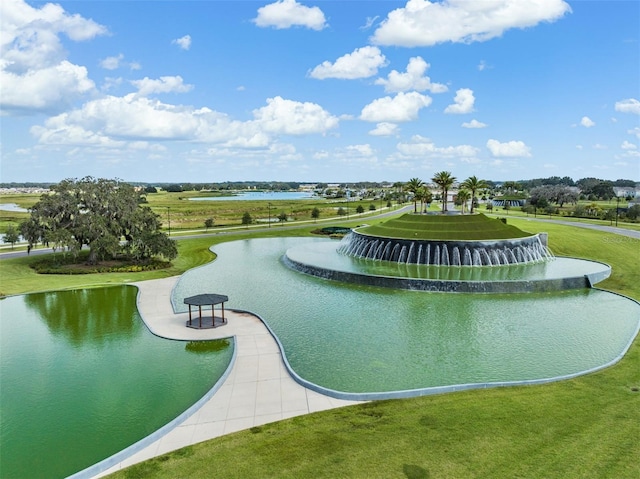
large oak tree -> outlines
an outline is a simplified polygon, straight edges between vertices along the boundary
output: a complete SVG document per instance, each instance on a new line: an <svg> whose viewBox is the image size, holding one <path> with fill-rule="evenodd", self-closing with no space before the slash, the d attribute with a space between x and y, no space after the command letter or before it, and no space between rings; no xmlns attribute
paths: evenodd
<svg viewBox="0 0 640 479"><path fill-rule="evenodd" d="M177 256L177 248L174 241L160 230L162 224L159 217L149 207L144 205L145 199L142 192L131 185L118 180L98 179L87 177L80 180L67 179L52 187L50 192L41 196L41 200L31 208L31 217L21 224L21 233L31 246L41 242L49 245L55 249L60 248L75 255L86 245L89 249L89 263L94 264L101 260L124 256L137 261L141 261L159 255L171 260Z"/></svg>

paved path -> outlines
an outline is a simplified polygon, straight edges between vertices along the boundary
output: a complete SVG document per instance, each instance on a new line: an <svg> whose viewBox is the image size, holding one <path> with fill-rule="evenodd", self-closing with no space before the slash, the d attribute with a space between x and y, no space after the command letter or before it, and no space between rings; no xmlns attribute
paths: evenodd
<svg viewBox="0 0 640 479"><path fill-rule="evenodd" d="M156 335L172 339L189 340L234 337L237 357L230 374L220 388L206 404L180 425L161 438L134 455L102 473L97 478L128 466L182 447L255 426L313 412L349 405L357 402L331 398L305 388L294 381L287 372L276 342L260 320L252 314L224 311L229 324L214 329L198 330L184 327L189 313L174 314L170 301L171 290L179 278L174 277L134 283L139 288L138 309L147 326Z"/></svg>

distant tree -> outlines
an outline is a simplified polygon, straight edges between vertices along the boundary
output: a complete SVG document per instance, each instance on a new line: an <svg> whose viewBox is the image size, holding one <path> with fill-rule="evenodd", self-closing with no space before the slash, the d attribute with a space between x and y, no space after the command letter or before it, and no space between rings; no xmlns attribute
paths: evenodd
<svg viewBox="0 0 640 479"><path fill-rule="evenodd" d="M320 216L320 212L319 208L316 207L315 206L311 212L311 216L314 220L315 223Z"/></svg>
<svg viewBox="0 0 640 479"><path fill-rule="evenodd" d="M376 209L376 207L374 203L371 203L369 206L369 210L371 211L375 211Z"/></svg>
<svg viewBox="0 0 640 479"><path fill-rule="evenodd" d="M583 194L587 197L595 199L601 199L608 200L616 196L613 188L614 184L610 181L607 181L591 177L578 180L577 185L580 189L582 194Z"/></svg>
<svg viewBox="0 0 640 479"><path fill-rule="evenodd" d="M6 229L4 234L3 241L5 243L10 243L13 250L14 245L19 241L20 237L19 233L15 227L10 225Z"/></svg>
<svg viewBox="0 0 640 479"><path fill-rule="evenodd" d="M158 191L156 187L152 186L148 186L144 188L145 193L157 193Z"/></svg>
<svg viewBox="0 0 640 479"><path fill-rule="evenodd" d="M626 218L630 220L634 221L639 218L640 218L640 205L636 204L629 208L626 213Z"/></svg>
<svg viewBox="0 0 640 479"><path fill-rule="evenodd" d="M392 206L392 204L390 200L388 200L386 204L387 209L388 208L391 208Z"/></svg>
<svg viewBox="0 0 640 479"><path fill-rule="evenodd" d="M347 214L345 209L343 207L339 207L337 211L337 215L340 216L345 216Z"/></svg>
<svg viewBox="0 0 640 479"><path fill-rule="evenodd" d="M506 212L507 210L507 214L511 207L510 206L509 202L505 200L503 208Z"/></svg>
<svg viewBox="0 0 640 479"><path fill-rule="evenodd" d="M245 212L242 217L241 223L243 224L241 225L250 225L253 221L253 219L250 213L249 212Z"/></svg>
<svg viewBox="0 0 640 479"><path fill-rule="evenodd" d="M616 210L615 208L611 208L606 210L603 216L604 221L605 220L609 220L611 225L616 218Z"/></svg>
<svg viewBox="0 0 640 479"><path fill-rule="evenodd" d="M461 206L461 213L464 214L465 210L465 206L471 197L471 192L465 189L460 189L457 194L456 197L456 204L460 206Z"/></svg>
<svg viewBox="0 0 640 479"><path fill-rule="evenodd" d="M440 187L442 192L442 213L444 214L447 210L447 196L449 188L452 186L456 179L450 172L446 171L442 171L437 173L436 173L432 179L432 181Z"/></svg>
<svg viewBox="0 0 640 479"><path fill-rule="evenodd" d="M503 184L503 188L505 189L505 194L512 194L520 190L521 186L518 182L512 181L507 181Z"/></svg>
<svg viewBox="0 0 640 479"><path fill-rule="evenodd" d="M470 213L474 213L474 207L477 203L476 198L476 194L478 190L486 188L488 186L485 180L478 179L475 175L468 178L462 183L462 187L469 191L471 194L471 200L472 200Z"/></svg>
<svg viewBox="0 0 640 479"><path fill-rule="evenodd" d="M487 211L492 211L493 209L493 204L490 200L489 202L487 202L485 207Z"/></svg>
<svg viewBox="0 0 640 479"><path fill-rule="evenodd" d="M414 213L417 212L418 191L424 184L424 182L418 178L411 178L404 186L404 190L408 192L413 194L414 209Z"/></svg>
<svg viewBox="0 0 640 479"><path fill-rule="evenodd" d="M172 184L164 187L164 190L168 192L180 192L184 191L183 186L178 184Z"/></svg>
<svg viewBox="0 0 640 479"><path fill-rule="evenodd" d="M421 202L421 206L420 211L424 211L424 204L428 205L432 202L433 196L431 192L427 187L423 185L423 186L418 189L416 193L417 198Z"/></svg>
<svg viewBox="0 0 640 479"><path fill-rule="evenodd" d="M279 222L286 222L288 219L287 215L284 211L280 213L277 218Z"/></svg>
<svg viewBox="0 0 640 479"><path fill-rule="evenodd" d="M207 232L209 228L213 227L214 223L214 219L212 218L208 218L204 221L204 225Z"/></svg>
<svg viewBox="0 0 640 479"><path fill-rule="evenodd" d="M177 256L177 248L174 241L160 231L161 225L160 217L147 206L142 206L141 193L131 185L117 180L95 179L90 176L81 180L67 179L51 187L51 193L43 195L40 200L31 209L30 218L21 224L20 230L31 247L39 241L50 245L55 249L65 249L76 255L84 245L89 247L88 264L95 264L100 260L125 255L137 260L144 260L157 255L161 255L170 260Z"/></svg>
<svg viewBox="0 0 640 479"><path fill-rule="evenodd" d="M356 209L356 213L361 214L365 212L364 208L361 204L359 205L358 205Z"/></svg>

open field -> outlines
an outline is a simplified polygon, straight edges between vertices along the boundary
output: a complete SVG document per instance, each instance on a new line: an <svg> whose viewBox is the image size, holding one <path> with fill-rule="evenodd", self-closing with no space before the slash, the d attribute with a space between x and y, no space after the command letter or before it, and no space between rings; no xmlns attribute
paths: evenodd
<svg viewBox="0 0 640 479"><path fill-rule="evenodd" d="M351 199L348 203L346 199L330 200L322 198L295 200L275 200L271 201L257 200L231 200L217 199L213 201L195 201L191 198L206 197L206 193L194 191L171 193L162 191L147 195L147 204L161 219L165 230L171 229L172 233L177 233L183 230L205 229L205 220L214 219L213 230L223 227L241 226L243 213L248 212L256 224L268 225L270 217L272 224L278 224L278 217L284 213L287 217L287 223L298 221L312 221L312 210L317 207L320 213L319 219L335 218L343 219L356 213L356 208L360 205L364 208L365 214L372 214L386 206L386 201L361 200ZM22 208L30 208L40 199L40 194L2 194L0 198L0 204L16 204ZM0 210L0 234L10 225L16 227L29 216L29 212L20 212ZM341 207L344 211L344 216L338 216L338 211ZM207 195L217 198L221 195ZM376 210L370 210L372 204Z"/></svg>
<svg viewBox="0 0 640 479"><path fill-rule="evenodd" d="M270 424L195 445L151 460L116 474L117 478L227 477L296 478L300 477L435 478L540 478L636 478L640 471L637 459L640 454L640 345L637 337L627 355L614 367L575 379L546 385L482 390L402 400L384 401L319 413ZM215 243L259 235L308 235L315 225L294 229L282 227L178 240L179 256L171 269L147 273L70 276L39 276L28 267L32 256L0 261L1 290L4 294L116 284L177 274L215 259L207 248ZM639 240L568 226L536 222L509 216L508 223L530 233L549 232L549 245L555 254L605 261L613 267L613 276L598 286L640 300ZM325 224L347 225L345 220ZM359 224L363 219L352 219L351 225Z"/></svg>

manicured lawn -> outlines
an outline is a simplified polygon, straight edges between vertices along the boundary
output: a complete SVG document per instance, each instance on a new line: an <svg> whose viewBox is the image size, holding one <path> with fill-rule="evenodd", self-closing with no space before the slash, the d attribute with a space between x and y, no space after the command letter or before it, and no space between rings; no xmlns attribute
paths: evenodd
<svg viewBox="0 0 640 479"><path fill-rule="evenodd" d="M407 214L376 225L360 228L358 231L364 234L379 237L418 240L467 240L510 239L531 236L510 224L505 224L501 220L488 217L482 214L472 215L428 215Z"/></svg>
<svg viewBox="0 0 640 479"><path fill-rule="evenodd" d="M640 388L640 348L638 338L621 362L611 368L571 380L539 386L492 389L400 400L382 401L303 416L247 430L188 447L132 467L113 476L119 478L153 477L298 478L305 477L354 478L637 478L640 472L640 392L632 390ZM554 254L601 260L613 266L613 277L598 286L640 299L639 240L573 227L509 218L508 223L530 233L547 231ZM149 273L44 277L35 274L26 266L33 257L0 261L1 290L7 294L134 281L178 273L211 260L213 256L207 249L213 243L246 237L245 233L179 241L180 254L171 270ZM270 229L269 235L307 235L311 227L298 230Z"/></svg>

